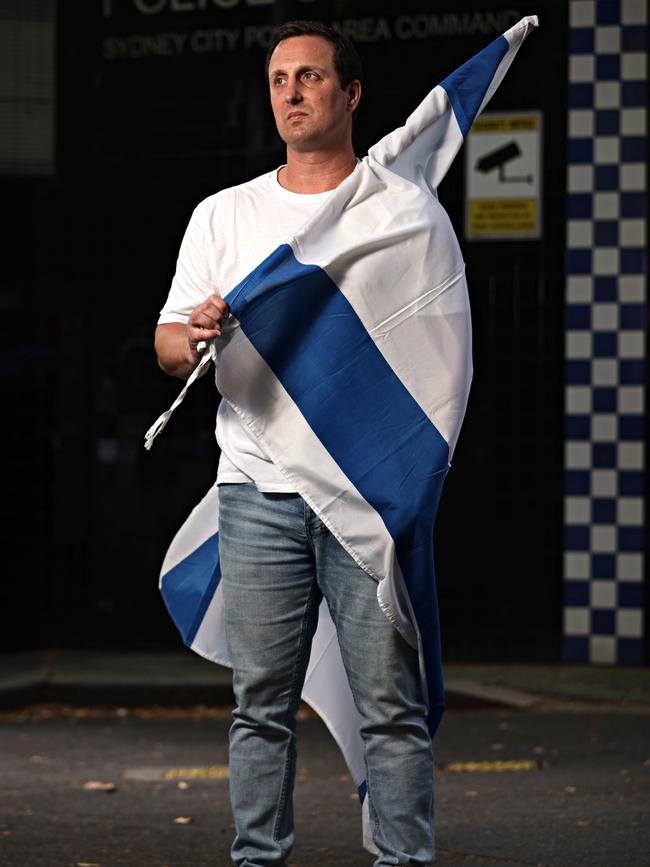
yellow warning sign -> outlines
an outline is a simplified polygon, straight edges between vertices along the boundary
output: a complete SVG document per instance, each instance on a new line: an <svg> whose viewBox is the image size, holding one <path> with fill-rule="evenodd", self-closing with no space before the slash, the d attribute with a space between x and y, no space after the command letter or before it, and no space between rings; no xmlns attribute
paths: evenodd
<svg viewBox="0 0 650 867"><path fill-rule="evenodd" d="M474 236L504 234L504 233L530 235L536 234L538 230L537 219L537 199L479 199L468 202L468 225L470 234Z"/></svg>
<svg viewBox="0 0 650 867"><path fill-rule="evenodd" d="M521 131L531 131L539 129L539 117L537 114L517 115L510 115L504 116L489 114L485 114L476 119L472 127L472 132L475 133Z"/></svg>
<svg viewBox="0 0 650 867"><path fill-rule="evenodd" d="M466 205L465 234L469 240L541 238L541 112L515 112L506 114L486 113L477 118L467 138L465 155Z"/></svg>

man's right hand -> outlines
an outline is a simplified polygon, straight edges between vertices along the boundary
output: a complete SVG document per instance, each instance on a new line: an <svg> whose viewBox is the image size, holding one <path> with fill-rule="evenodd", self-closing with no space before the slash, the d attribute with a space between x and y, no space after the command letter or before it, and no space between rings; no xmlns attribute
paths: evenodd
<svg viewBox="0 0 650 867"><path fill-rule="evenodd" d="M222 324L229 314L229 306L220 296L213 294L192 311L187 324L177 323L162 324L156 327L155 346L159 365L164 372L186 380L200 361L202 353L198 351L197 346L202 341L208 341L221 336Z"/></svg>
<svg viewBox="0 0 650 867"><path fill-rule="evenodd" d="M207 341L221 336L221 324L227 317L229 313L229 308L226 302L220 296L213 294L204 302L193 310L186 327L188 343L191 351L195 353L198 342Z"/></svg>

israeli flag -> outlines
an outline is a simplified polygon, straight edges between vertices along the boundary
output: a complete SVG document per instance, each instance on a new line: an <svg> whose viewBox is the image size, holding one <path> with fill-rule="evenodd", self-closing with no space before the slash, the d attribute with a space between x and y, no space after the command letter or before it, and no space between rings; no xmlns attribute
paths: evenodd
<svg viewBox="0 0 650 867"><path fill-rule="evenodd" d="M435 87L402 126L378 142L299 232L278 248L225 297L231 312L230 328L205 354L202 365L215 356L218 388L286 477L360 566L376 580L378 604L406 640L418 650L432 736L443 713L444 699L433 553L433 528L440 494L462 423L472 376L470 311L462 255L449 220L435 192L476 117L490 99L537 17L526 17ZM218 546L218 493L215 485L193 511L172 543L163 564L160 583L163 598L187 645L209 659L229 666L222 616ZM323 603L302 697L318 712L338 742L363 801L365 774L359 716L353 701L327 605ZM147 446L167 422L168 412L147 433Z"/></svg>

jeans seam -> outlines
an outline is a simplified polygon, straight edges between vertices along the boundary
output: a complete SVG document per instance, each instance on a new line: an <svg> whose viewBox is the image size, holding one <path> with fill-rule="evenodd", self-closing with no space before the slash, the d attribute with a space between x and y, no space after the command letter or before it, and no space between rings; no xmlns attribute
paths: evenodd
<svg viewBox="0 0 650 867"><path fill-rule="evenodd" d="M303 616L302 625L299 640L298 651L290 685L289 696L289 706L286 713L286 725L291 731L285 755L283 778L273 829L273 840L278 843L279 827L286 805L286 799L289 783L291 764L290 757L292 740L295 736L295 732L291 729L291 706L293 702L294 691L300 666L309 616L312 608L314 595L313 587L308 597Z"/></svg>
<svg viewBox="0 0 650 867"><path fill-rule="evenodd" d="M369 810L374 816L373 830L372 833L373 840L375 840L380 827L379 818L372 799L371 790L371 785L367 755L367 744L365 738L362 737L363 745L363 756L366 775L366 797L368 798ZM357 703L357 699L352 685L347 667L344 663L344 668L346 676L352 696L354 706L363 718L363 714ZM330 613L339 645L340 647L338 620L335 616L330 605L329 599L325 594L325 599Z"/></svg>

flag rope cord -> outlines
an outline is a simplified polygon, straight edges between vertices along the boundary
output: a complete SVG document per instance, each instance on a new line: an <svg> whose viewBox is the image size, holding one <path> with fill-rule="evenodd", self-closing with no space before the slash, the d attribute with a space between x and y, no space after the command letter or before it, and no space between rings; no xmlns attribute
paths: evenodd
<svg viewBox="0 0 650 867"><path fill-rule="evenodd" d="M189 389L192 385L200 376L203 369L213 358L215 354L214 342L210 341L208 344L204 344L205 348L200 361L188 379L185 385L169 409L162 413L145 434L145 449L150 450L156 437L160 434L167 424L174 411L183 401ZM200 343L197 348L201 347Z"/></svg>

